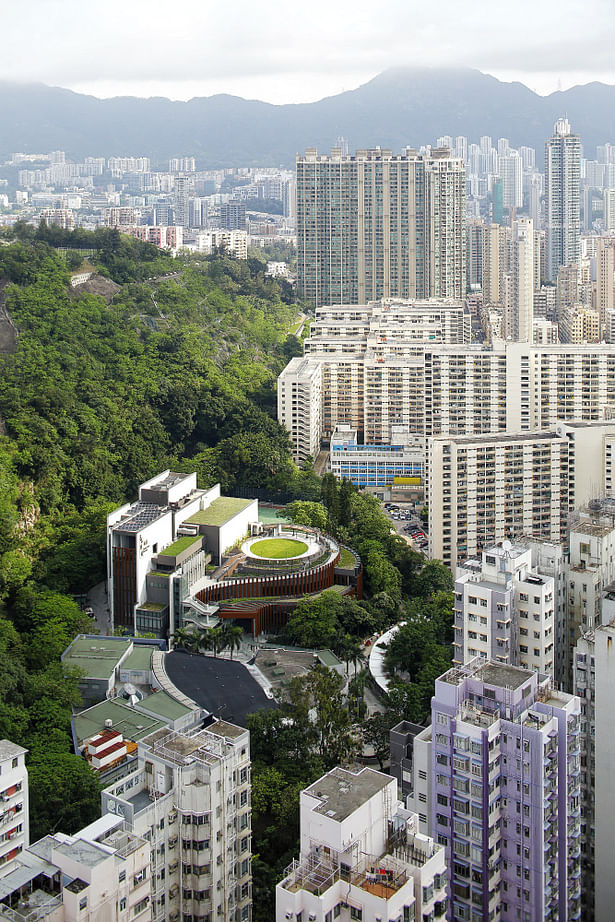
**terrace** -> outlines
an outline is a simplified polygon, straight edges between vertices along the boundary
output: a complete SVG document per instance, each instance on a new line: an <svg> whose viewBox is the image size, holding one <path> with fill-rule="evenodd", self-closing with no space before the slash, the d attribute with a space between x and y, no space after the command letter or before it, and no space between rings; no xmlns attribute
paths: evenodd
<svg viewBox="0 0 615 922"><path fill-rule="evenodd" d="M2 904L0 906L0 918L9 922L38 922L47 916L60 910L63 905L62 895L53 895L39 889L35 889L16 902L12 907Z"/></svg>
<svg viewBox="0 0 615 922"><path fill-rule="evenodd" d="M319 897L338 881L343 881L382 899L388 900L405 885L408 879L408 872L402 863L389 854L381 857L365 855L352 867L338 860L336 856L321 855L314 851L301 861L294 860L286 869L285 878L280 885L292 894L304 889Z"/></svg>

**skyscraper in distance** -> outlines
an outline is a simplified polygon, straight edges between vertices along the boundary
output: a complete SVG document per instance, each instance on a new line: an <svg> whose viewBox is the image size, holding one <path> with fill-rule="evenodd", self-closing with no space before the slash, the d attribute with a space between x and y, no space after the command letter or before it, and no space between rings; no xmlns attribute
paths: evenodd
<svg viewBox="0 0 615 922"><path fill-rule="evenodd" d="M545 143L545 220L547 240L546 247L546 279L552 282L556 280L559 266L577 263L579 253L580 221L580 174L581 144L579 135L573 134L568 118L561 118L555 123L553 136Z"/></svg>
<svg viewBox="0 0 615 922"><path fill-rule="evenodd" d="M300 295L315 307L325 304L360 304L383 297L423 298L430 297L463 297L465 293L465 170L462 160L451 157L449 148L437 148L423 156L408 148L401 156L384 149L360 150L348 157L335 147L329 156L319 156L316 149L307 149L305 156L297 157L297 215L298 285Z"/></svg>
<svg viewBox="0 0 615 922"><path fill-rule="evenodd" d="M533 302L535 282L534 277L534 238L533 223L531 219L524 218L513 222L512 274L513 278L512 292L513 296L512 312L510 333L516 342L532 342L533 308Z"/></svg>
<svg viewBox="0 0 615 922"><path fill-rule="evenodd" d="M174 224L185 227L189 227L189 195L190 181L188 177L183 175L177 175L175 182L175 196L173 210Z"/></svg>

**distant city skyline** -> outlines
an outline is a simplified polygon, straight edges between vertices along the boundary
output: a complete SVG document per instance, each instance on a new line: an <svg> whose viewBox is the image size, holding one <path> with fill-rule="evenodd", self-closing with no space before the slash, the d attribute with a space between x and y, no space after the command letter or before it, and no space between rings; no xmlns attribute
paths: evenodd
<svg viewBox="0 0 615 922"><path fill-rule="evenodd" d="M0 79L51 84L105 98L118 95L163 96L179 100L224 93L280 104L312 101L358 87L390 66L471 66L505 81L517 80L542 95L595 80L615 85L615 69L611 54L615 33L615 13L607 0L588 0L581 18L575 0L543 0L541 4L520 0L513 12L483 0L462 5L446 0L438 6L437 23L428 5L407 4L399 0L388 0L380 6L343 0L334 5L317 0L308 9L290 6L277 0L265 6L242 1L232 9L188 0L171 15L162 0L82 4L72 0L55 3L33 0L25 6L3 9L3 56L0 66Z"/></svg>

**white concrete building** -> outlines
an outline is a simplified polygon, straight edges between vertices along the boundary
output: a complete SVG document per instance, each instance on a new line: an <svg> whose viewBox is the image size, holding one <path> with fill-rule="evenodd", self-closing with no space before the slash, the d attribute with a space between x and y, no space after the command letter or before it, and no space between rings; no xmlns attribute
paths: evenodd
<svg viewBox="0 0 615 922"><path fill-rule="evenodd" d="M323 305L316 308L315 319L310 328L310 334L305 345L306 353L333 350L346 352L349 346L362 346L364 350L381 343L387 343L390 351L394 351L396 343L405 344L416 342L460 344L471 342L471 317L463 301L454 299L437 299L414 300L398 298L383 298L364 305Z"/></svg>
<svg viewBox="0 0 615 922"><path fill-rule="evenodd" d="M145 839L120 830L118 819L111 817L101 819L73 835L58 833L50 834L24 850L12 872L0 880L0 921L9 922L82 922L86 920L110 922L152 922L150 867L150 843Z"/></svg>
<svg viewBox="0 0 615 922"><path fill-rule="evenodd" d="M532 219L517 219L513 224L512 269L512 307L510 321L507 325L507 332L515 341L531 343L533 339L533 317L534 277L534 233Z"/></svg>
<svg viewBox="0 0 615 922"><path fill-rule="evenodd" d="M290 272L288 263L281 261L268 261L265 274L269 277L287 279L289 276Z"/></svg>
<svg viewBox="0 0 615 922"><path fill-rule="evenodd" d="M217 250L223 251L227 255L237 259L246 260L248 243L246 230L236 230L214 229L196 235L196 249L209 255Z"/></svg>
<svg viewBox="0 0 615 922"><path fill-rule="evenodd" d="M506 208L515 209L523 207L523 163L518 151L514 149L510 149L498 157L498 171L502 180L503 206Z"/></svg>
<svg viewBox="0 0 615 922"><path fill-rule="evenodd" d="M320 364L313 362L308 358L294 357L278 378L278 420L288 430L293 448L293 457L299 465L309 457L315 459L320 449L320 442L322 427L322 370Z"/></svg>
<svg viewBox="0 0 615 922"><path fill-rule="evenodd" d="M399 919L404 921L445 919L447 911L446 879L443 849L418 831L418 817L403 808L397 800L397 786L394 778L365 767L358 773L335 768L301 793L300 812L300 857L287 869L284 880L276 887L276 922L311 920L321 922L360 920L366 922Z"/></svg>
<svg viewBox="0 0 615 922"><path fill-rule="evenodd" d="M365 443L388 441L391 425L406 425L412 433L424 436L553 430L558 420L597 421L604 417L604 407L615 404L615 345L600 343L589 349L581 344L557 345L536 345L496 340L490 345L438 343L431 345L417 339L405 338L403 323L391 338L381 327L375 336L363 333L368 322L364 308L358 307L333 315L308 341L306 358L322 367L320 407L306 406L304 414L321 414L321 436L329 439L337 424L347 424L358 430ZM280 374L279 382L296 373L296 359Z"/></svg>
<svg viewBox="0 0 615 922"><path fill-rule="evenodd" d="M529 536L524 536L519 539L519 544L530 548L532 552L532 567L540 575L552 577L554 582L555 640L555 667L554 676L560 687L569 688L568 673L568 628L567 605L567 571L566 546L561 542Z"/></svg>
<svg viewBox="0 0 615 922"><path fill-rule="evenodd" d="M556 345L560 343L559 328L557 322L548 320L543 317L534 317L532 326L533 332L533 337L532 342L536 345Z"/></svg>
<svg viewBox="0 0 615 922"><path fill-rule="evenodd" d="M480 561L470 559L457 569L455 590L453 663L461 665L478 656L498 662L518 666L538 672L553 675L555 671L555 586L553 577L539 575L532 567L532 549L505 541L482 550Z"/></svg>
<svg viewBox="0 0 615 922"><path fill-rule="evenodd" d="M138 502L121 507L107 516L107 555L108 595L113 624L165 636L181 623L184 602L207 584L206 564L212 560L220 564L222 556L248 533L250 523L258 520L258 501L222 496L219 483L206 491L197 488L196 473L186 474L166 470L140 486Z"/></svg>
<svg viewBox="0 0 615 922"><path fill-rule="evenodd" d="M19 855L29 845L29 817L28 774L25 762L27 750L7 740L0 740L0 878L14 870Z"/></svg>
<svg viewBox="0 0 615 922"><path fill-rule="evenodd" d="M121 819L124 828L138 836L148 836L151 845L152 919L157 922L191 919L206 920L220 919L224 922L247 922L251 916L251 832L249 731L222 721L217 721L202 729L182 732L160 729L139 742L138 768L102 792L103 816L110 814Z"/></svg>
<svg viewBox="0 0 615 922"><path fill-rule="evenodd" d="M569 513L604 492L615 432L615 423L606 421L593 423L558 423L555 431L431 439L428 444L428 482L430 518L430 555L452 567L489 545L505 539L513 540L525 534L557 542L566 540Z"/></svg>
<svg viewBox="0 0 615 922"><path fill-rule="evenodd" d="M114 175L119 176L123 173L128 172L149 172L151 168L151 163L149 157L124 157L116 156L108 158L107 167Z"/></svg>
<svg viewBox="0 0 615 922"><path fill-rule="evenodd" d="M572 517L569 538L569 555L567 571L568 593L568 636L569 640L568 663L568 679L572 677L572 656L575 643L586 633L593 630L600 622L603 595L607 587L615 581L615 499L593 500Z"/></svg>

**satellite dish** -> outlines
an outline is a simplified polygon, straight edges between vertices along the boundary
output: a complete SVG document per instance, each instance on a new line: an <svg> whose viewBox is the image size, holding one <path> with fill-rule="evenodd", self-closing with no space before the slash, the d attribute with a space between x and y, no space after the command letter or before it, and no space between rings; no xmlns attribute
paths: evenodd
<svg viewBox="0 0 615 922"><path fill-rule="evenodd" d="M507 539L506 539L502 541L502 548L504 551L508 551L512 550L512 543Z"/></svg>

